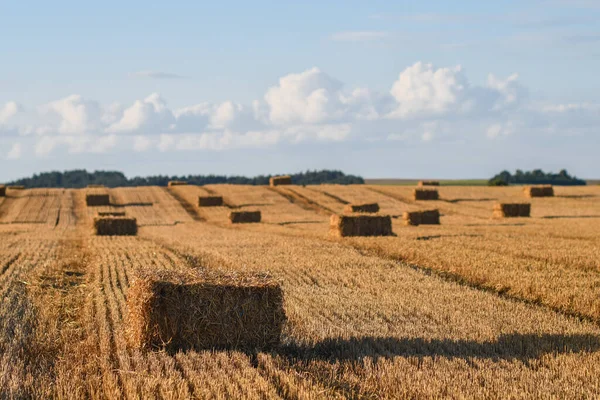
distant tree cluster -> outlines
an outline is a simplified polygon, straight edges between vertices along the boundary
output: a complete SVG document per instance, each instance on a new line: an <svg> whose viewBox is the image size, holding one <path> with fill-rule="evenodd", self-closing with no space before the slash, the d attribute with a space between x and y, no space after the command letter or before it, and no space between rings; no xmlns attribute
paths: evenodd
<svg viewBox="0 0 600 400"><path fill-rule="evenodd" d="M487 183L491 186L504 186L512 184L548 184L560 186L567 186L586 185L586 181L577 178L569 175L567 171L563 169L558 174L550 173L546 173L539 169L531 171L516 170L514 175L507 171L503 171L491 178Z"/></svg>
<svg viewBox="0 0 600 400"><path fill-rule="evenodd" d="M262 175L254 177L211 175L163 176L136 177L129 179L120 171L99 171L89 172L85 170L73 170L62 172L56 171L38 174L34 174L32 177L16 180L7 184L12 185L22 185L28 188L51 188L55 187L68 188L83 188L91 184L100 184L109 187L146 186L167 186L169 181L180 180L196 185L216 184L268 185L271 175ZM358 176L347 175L337 170L323 170L319 171L309 171L291 174L293 184L304 185L327 183L344 184L364 184L364 179Z"/></svg>

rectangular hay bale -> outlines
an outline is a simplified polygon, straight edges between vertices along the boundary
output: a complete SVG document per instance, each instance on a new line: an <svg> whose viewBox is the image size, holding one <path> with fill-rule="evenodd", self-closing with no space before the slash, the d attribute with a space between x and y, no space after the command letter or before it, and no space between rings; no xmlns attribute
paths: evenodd
<svg viewBox="0 0 600 400"><path fill-rule="evenodd" d="M12 190L24 190L25 188L25 186L21 185L10 185L12 186L8 186L7 189Z"/></svg>
<svg viewBox="0 0 600 400"><path fill-rule="evenodd" d="M198 206L201 207L210 207L223 206L223 197L221 196L199 196L198 199Z"/></svg>
<svg viewBox="0 0 600 400"><path fill-rule="evenodd" d="M524 217L530 217L531 207L530 203L498 203L494 205L493 217L498 218Z"/></svg>
<svg viewBox="0 0 600 400"><path fill-rule="evenodd" d="M0 197L2 197L6 196L6 187L4 185L0 185Z"/></svg>
<svg viewBox="0 0 600 400"><path fill-rule="evenodd" d="M550 185L544 185L540 186L535 186L525 187L524 190L525 196L530 198L537 197L553 197L554 195L554 191L552 186Z"/></svg>
<svg viewBox="0 0 600 400"><path fill-rule="evenodd" d="M424 189L418 188L414 190L414 199L417 200L437 200L439 199L439 195L437 190L435 189Z"/></svg>
<svg viewBox="0 0 600 400"><path fill-rule="evenodd" d="M344 213L378 213L380 209L378 203L369 203L367 204L347 204L344 209Z"/></svg>
<svg viewBox="0 0 600 400"><path fill-rule="evenodd" d="M284 297L281 286L266 274L235 274L227 275L203 272L191 269L187 271L145 270L138 272L127 294L127 336L130 346L135 348L174 351L183 350L234 349L254 350L272 348L280 343L282 330L286 319L283 303Z"/></svg>
<svg viewBox="0 0 600 400"><path fill-rule="evenodd" d="M428 186L440 186L440 182L439 181L435 181L429 180L427 181L419 181L418 184L419 187Z"/></svg>
<svg viewBox="0 0 600 400"><path fill-rule="evenodd" d="M291 185L292 181L291 176L273 176L275 177L271 177L269 182L270 186L287 185Z"/></svg>
<svg viewBox="0 0 600 400"><path fill-rule="evenodd" d="M86 196L86 205L89 206L109 206L110 204L110 199L109 194L105 193L87 193Z"/></svg>
<svg viewBox="0 0 600 400"><path fill-rule="evenodd" d="M389 236L393 235L391 217L388 215L341 215L333 214L330 219L330 234L340 237L355 236Z"/></svg>
<svg viewBox="0 0 600 400"><path fill-rule="evenodd" d="M87 188L94 189L106 188L105 187L105 185L101 184L89 184L88 183Z"/></svg>
<svg viewBox="0 0 600 400"><path fill-rule="evenodd" d="M100 236L133 236L137 235L137 230L138 230L136 218L116 216L108 216L106 217L95 217L93 225L95 235Z"/></svg>
<svg viewBox="0 0 600 400"><path fill-rule="evenodd" d="M439 210L435 209L435 210L408 212L403 212L403 220L406 225L412 225L416 226L421 225L440 225L440 215Z"/></svg>
<svg viewBox="0 0 600 400"><path fill-rule="evenodd" d="M185 181L169 181L168 184L169 187L176 186L185 185L189 184Z"/></svg>
<svg viewBox="0 0 600 400"><path fill-rule="evenodd" d="M231 211L229 214L229 218L232 223L257 223L261 222L261 211Z"/></svg>

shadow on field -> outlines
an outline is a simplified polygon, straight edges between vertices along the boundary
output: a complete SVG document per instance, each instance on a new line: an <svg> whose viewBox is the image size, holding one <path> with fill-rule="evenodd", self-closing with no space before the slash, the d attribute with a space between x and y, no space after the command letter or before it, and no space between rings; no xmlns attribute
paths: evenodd
<svg viewBox="0 0 600 400"><path fill-rule="evenodd" d="M600 336L585 334L564 335L560 334L515 334L500 335L499 340L481 342L469 340L431 339L414 338L370 337L343 339L328 339L311 346L290 345L283 348L280 355L302 361L321 360L333 363L344 361L359 361L367 357L388 359L396 356L421 358L428 357L443 357L448 358L510 360L516 359L524 361L541 357L545 354L554 353L564 354L600 351Z"/></svg>
<svg viewBox="0 0 600 400"><path fill-rule="evenodd" d="M499 199L497 198L459 198L455 199L451 199L443 200L449 203L468 202L475 202L492 201L496 201Z"/></svg>
<svg viewBox="0 0 600 400"><path fill-rule="evenodd" d="M117 204L111 203L110 206L118 208L133 206L152 207L154 203L150 202L133 202L131 203L125 203Z"/></svg>
<svg viewBox="0 0 600 400"><path fill-rule="evenodd" d="M553 197L564 198L572 199L589 198L593 198L598 196L591 194L583 194L581 195L557 195Z"/></svg>
<svg viewBox="0 0 600 400"><path fill-rule="evenodd" d="M589 218L600 218L600 215L574 215L568 216L559 215L555 216L543 216L540 218L547 219L570 219Z"/></svg>

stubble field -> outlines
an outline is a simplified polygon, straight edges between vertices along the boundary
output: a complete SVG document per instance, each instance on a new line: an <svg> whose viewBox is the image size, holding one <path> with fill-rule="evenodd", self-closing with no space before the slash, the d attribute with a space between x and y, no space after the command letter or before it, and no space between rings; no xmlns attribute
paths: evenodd
<svg viewBox="0 0 600 400"><path fill-rule="evenodd" d="M111 206L85 207L85 190L54 189L10 190L0 203L0 398L443 398L599 398L600 390L600 187L555 188L556 197L524 200L521 188L439 187L440 201L412 201L410 186L291 186L267 187L210 185L110 189ZM128 291L136 271L142 268L181 270L201 268L231 272L269 272L283 286L287 319L280 347L267 351L188 351L175 353L132 349L126 344ZM347 203L378 202L382 213L393 216L394 237L335 238L328 235L330 214L341 213ZM136 237L97 237L92 234L92 220L98 211L124 211L138 220L139 231ZM532 201L532 218L491 219L493 203L500 201ZM442 214L440 226L403 226L402 212L438 208ZM261 210L262 223L231 225L226 215L233 210ZM200 195L223 195L224 207L196 207Z"/></svg>

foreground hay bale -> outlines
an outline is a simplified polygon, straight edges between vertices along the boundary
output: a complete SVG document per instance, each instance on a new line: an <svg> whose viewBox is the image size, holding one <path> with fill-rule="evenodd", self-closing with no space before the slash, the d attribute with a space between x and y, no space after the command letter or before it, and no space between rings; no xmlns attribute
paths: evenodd
<svg viewBox="0 0 600 400"><path fill-rule="evenodd" d="M261 211L231 211L229 214L229 218L232 223L257 223L261 222Z"/></svg>
<svg viewBox="0 0 600 400"><path fill-rule="evenodd" d="M541 186L536 186L526 187L524 188L524 192L525 196L530 198L537 197L553 197L554 195L554 191L552 186L550 185L543 185Z"/></svg>
<svg viewBox="0 0 600 400"><path fill-rule="evenodd" d="M406 225L412 225L416 226L421 225L440 225L440 215L439 210L435 209L435 210L420 211L412 212L403 212L403 220Z"/></svg>
<svg viewBox="0 0 600 400"><path fill-rule="evenodd" d="M101 184L90 184L86 186L88 187L86 188L94 189L105 188L105 185Z"/></svg>
<svg viewBox="0 0 600 400"><path fill-rule="evenodd" d="M0 185L0 197L2 197L6 196L6 187L4 185Z"/></svg>
<svg viewBox="0 0 600 400"><path fill-rule="evenodd" d="M185 185L189 184L185 181L169 181L168 184L169 187L176 186Z"/></svg>
<svg viewBox="0 0 600 400"><path fill-rule="evenodd" d="M428 186L440 186L440 185L439 181L433 181L429 180L431 181L419 181L418 184L419 187Z"/></svg>
<svg viewBox="0 0 600 400"><path fill-rule="evenodd" d="M125 216L127 212L123 211L101 211L97 213L98 218L99 217L116 217Z"/></svg>
<svg viewBox="0 0 600 400"><path fill-rule="evenodd" d="M439 195L437 190L435 189L421 189L419 188L414 190L414 199L417 200L437 200L439 199Z"/></svg>
<svg viewBox="0 0 600 400"><path fill-rule="evenodd" d="M292 185L292 181L291 176L276 176L270 178L270 186L288 185Z"/></svg>
<svg viewBox="0 0 600 400"><path fill-rule="evenodd" d="M198 206L201 207L208 207L223 206L223 197L221 196L199 196L198 201Z"/></svg>
<svg viewBox="0 0 600 400"><path fill-rule="evenodd" d="M128 318L127 335L131 346L144 349L165 349L169 351L195 349L244 349L248 350L267 349L279 344L284 323L286 319L283 304L284 295L280 285L267 275L212 275L194 270L183 272L146 270L139 272L127 294Z"/></svg>
<svg viewBox="0 0 600 400"><path fill-rule="evenodd" d="M108 216L104 217L95 217L93 225L95 235L102 236L133 236L137 234L138 227L137 226L137 221L135 218L118 216Z"/></svg>
<svg viewBox="0 0 600 400"><path fill-rule="evenodd" d="M355 236L388 236L393 235L392 228L391 217L388 215L338 215L333 214L330 219L330 233L334 236L340 237Z"/></svg>
<svg viewBox="0 0 600 400"><path fill-rule="evenodd" d="M347 204L344 209L344 213L378 213L380 209L378 203L370 203L368 204Z"/></svg>
<svg viewBox="0 0 600 400"><path fill-rule="evenodd" d="M26 188L22 185L10 185L12 186L8 186L7 189L12 190L23 190Z"/></svg>
<svg viewBox="0 0 600 400"><path fill-rule="evenodd" d="M87 193L86 196L86 205L89 206L109 206L110 204L110 199L109 194L105 193Z"/></svg>
<svg viewBox="0 0 600 400"><path fill-rule="evenodd" d="M493 218L528 217L530 216L531 207L530 203L498 203L494 205Z"/></svg>

